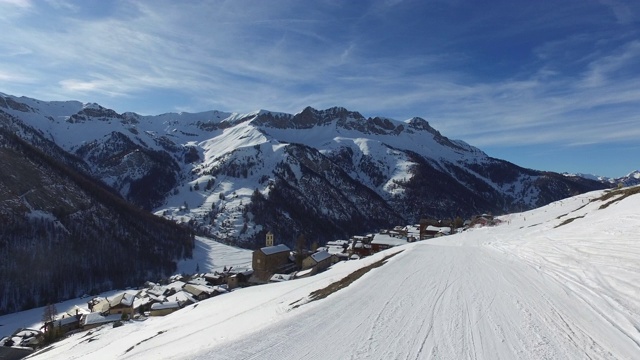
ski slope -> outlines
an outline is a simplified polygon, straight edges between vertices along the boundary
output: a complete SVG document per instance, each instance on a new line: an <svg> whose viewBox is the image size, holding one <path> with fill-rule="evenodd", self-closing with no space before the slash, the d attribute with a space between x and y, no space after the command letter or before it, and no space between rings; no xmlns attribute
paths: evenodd
<svg viewBox="0 0 640 360"><path fill-rule="evenodd" d="M564 200L536 210L502 217L503 224L492 228L473 229L460 234L397 247L361 260L339 263L329 270L310 278L243 289L196 304L166 317L128 323L116 329L107 327L72 336L43 351L36 359L403 359L638 359L640 355L640 212L640 194L621 199L602 209L601 205L616 199L594 200L604 193L596 192ZM391 253L397 254L347 287L321 300L310 301L310 294Z"/></svg>

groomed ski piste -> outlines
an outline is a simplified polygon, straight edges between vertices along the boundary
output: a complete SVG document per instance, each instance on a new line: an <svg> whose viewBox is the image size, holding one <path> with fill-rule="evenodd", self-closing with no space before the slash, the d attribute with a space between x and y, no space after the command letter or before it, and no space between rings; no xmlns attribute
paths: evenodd
<svg viewBox="0 0 640 360"><path fill-rule="evenodd" d="M32 359L260 359L269 360L300 359L638 359L640 355L640 195L619 194L608 198L600 191L569 198L532 211L502 216L499 226L471 229L460 234L428 240L393 248L364 259L338 263L328 270L313 277L242 289L192 305L170 315L138 322L132 320L117 328L107 326L75 334L39 352ZM326 288L344 279L355 279L354 272L385 259L381 266L373 268L344 288L334 291ZM318 289L326 297L310 295Z"/></svg>

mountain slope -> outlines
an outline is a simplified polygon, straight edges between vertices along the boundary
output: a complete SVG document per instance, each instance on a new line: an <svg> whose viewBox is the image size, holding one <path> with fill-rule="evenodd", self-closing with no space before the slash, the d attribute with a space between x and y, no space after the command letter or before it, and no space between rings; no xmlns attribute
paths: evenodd
<svg viewBox="0 0 640 360"><path fill-rule="evenodd" d="M244 289L205 301L165 317L127 323L123 327L94 329L89 335L71 337L45 350L34 359L92 358L98 350L105 359L206 359L213 358L238 359L256 358L265 359L400 358L549 359L634 359L640 350L640 299L632 294L640 292L640 245L637 234L640 229L640 190L636 188L615 193L594 192L556 202L536 210L501 217L502 224L496 227L473 229L464 233L394 248L363 260L343 262L318 275L308 278ZM383 265L370 271L347 287L320 300L312 301L312 293L394 253L398 253Z"/></svg>
<svg viewBox="0 0 640 360"><path fill-rule="evenodd" d="M224 241L251 247L259 246L268 230L274 231L279 239L291 245L300 234L320 242L403 223L415 223L425 217L445 218L464 217L486 212L499 213L532 208L579 193L611 186L597 181L521 168L505 161L491 158L480 150L461 141L448 139L420 118L398 121L379 117L367 118L356 112L337 107L324 110L306 108L296 115L261 110L248 114L234 114L215 111L193 114L186 113L145 116L132 113L119 114L96 104L82 104L75 102L47 102L1 95L0 109L17 120L21 127L53 142L68 152L70 157L80 159L85 172L109 185L134 204L180 222L188 223L199 232Z"/></svg>
<svg viewBox="0 0 640 360"><path fill-rule="evenodd" d="M134 285L146 280L151 276L160 277L175 271L175 260L190 256L193 245L193 237L188 230L130 205L113 193L111 189L50 156L18 137L8 124L10 119L0 113L0 221L0 284L0 313L12 312L62 300L86 293L93 293L119 286ZM50 148L50 154L65 154L54 144L46 143ZM71 164L82 164L80 160L70 157Z"/></svg>

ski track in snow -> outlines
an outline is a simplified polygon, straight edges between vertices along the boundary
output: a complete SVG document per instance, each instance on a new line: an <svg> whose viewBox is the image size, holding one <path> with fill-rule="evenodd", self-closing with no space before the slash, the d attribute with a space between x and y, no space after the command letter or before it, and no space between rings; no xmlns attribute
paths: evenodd
<svg viewBox="0 0 640 360"><path fill-rule="evenodd" d="M95 330L93 342L87 342L80 333L58 343L35 359L262 359L267 360L310 359L640 359L640 235L640 194L598 211L602 201L588 201L602 193L596 192L549 205L526 213L506 215L502 226L470 230L458 235L423 241L392 249L361 260L338 263L329 270L309 278L243 289L190 306L166 317L131 323L113 330L107 327ZM347 287L321 300L308 302L308 294L340 279L357 269L370 264L397 250L404 250ZM559 226L566 218L577 218L570 223Z"/></svg>
<svg viewBox="0 0 640 360"><path fill-rule="evenodd" d="M349 292L334 294L332 299L301 315L260 331L239 341L223 344L193 358L196 359L224 358L229 359L321 359L338 358L363 359L420 359L424 358L477 359L519 358L526 359L618 358L606 350L608 344L602 345L583 330L580 317L575 319L566 305L571 297L557 284L532 268L517 262L505 260L500 254L480 247L458 247L421 244L406 255L401 254L388 263L382 271L373 270L371 276L376 280L355 284ZM406 296L406 288L412 288L411 296Z"/></svg>

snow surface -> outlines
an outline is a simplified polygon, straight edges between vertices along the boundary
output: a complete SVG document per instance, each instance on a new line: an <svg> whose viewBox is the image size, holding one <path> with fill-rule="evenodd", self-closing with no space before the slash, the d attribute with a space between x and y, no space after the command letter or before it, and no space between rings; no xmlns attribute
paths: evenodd
<svg viewBox="0 0 640 360"><path fill-rule="evenodd" d="M193 251L193 258L182 260L177 264L177 272L184 274L202 273L218 271L220 272L227 268L232 267L235 269L244 269L251 268L252 264L252 251L223 244L208 238L197 236L195 239L195 247ZM200 271L195 271L197 267Z"/></svg>
<svg viewBox="0 0 640 360"><path fill-rule="evenodd" d="M502 217L502 225L491 228L477 228L455 235L399 246L364 259L339 263L323 273L303 279L242 289L195 304L163 318L152 318L143 322L129 322L116 329L107 326L71 336L45 350L33 359L423 359L637 359L640 353L640 216L640 195L631 196L600 210L600 191L557 202L536 210ZM369 272L349 286L319 301L309 301L310 294L391 253L399 253L384 265Z"/></svg>

